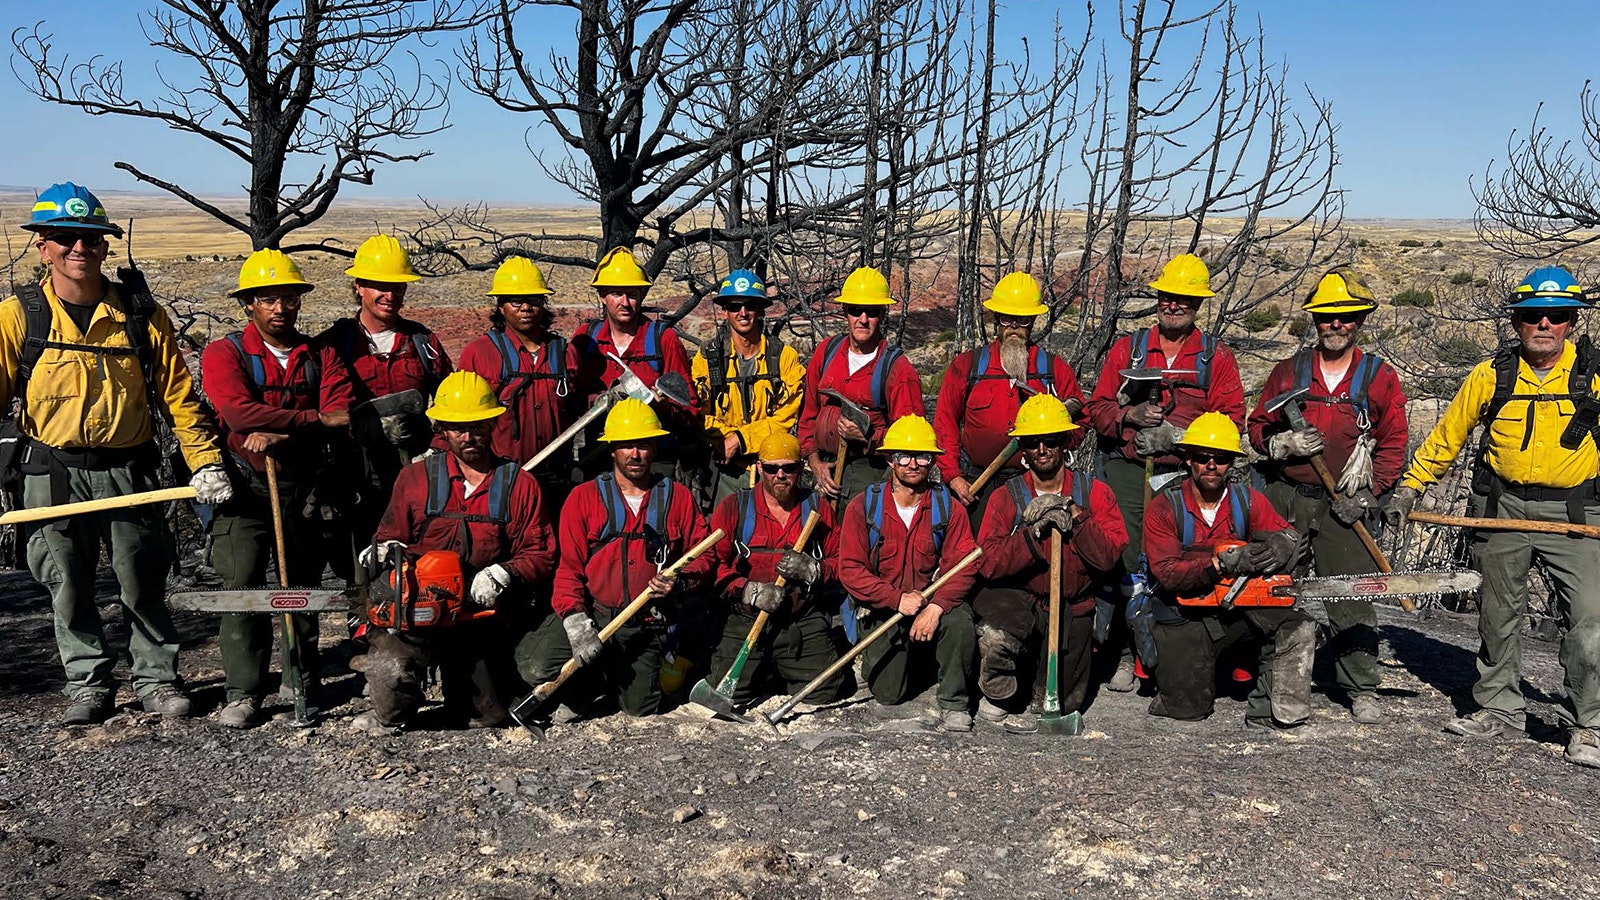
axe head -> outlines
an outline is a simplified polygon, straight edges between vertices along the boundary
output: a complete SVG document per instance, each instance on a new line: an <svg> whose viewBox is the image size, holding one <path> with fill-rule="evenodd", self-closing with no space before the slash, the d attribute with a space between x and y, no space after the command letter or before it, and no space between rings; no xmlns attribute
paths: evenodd
<svg viewBox="0 0 1600 900"><path fill-rule="evenodd" d="M665 372L658 378L655 388L656 395L680 407L687 408L692 405L692 392L688 382L679 372Z"/></svg>
<svg viewBox="0 0 1600 900"><path fill-rule="evenodd" d="M1268 413L1276 412L1309 394L1309 385L1285 391L1267 401L1262 408Z"/></svg>
<svg viewBox="0 0 1600 900"><path fill-rule="evenodd" d="M690 701L707 709L719 716L744 724L752 724L753 720L735 711L732 699L716 692L715 688L705 679L702 679L692 687L689 697Z"/></svg>
<svg viewBox="0 0 1600 900"><path fill-rule="evenodd" d="M846 398L835 389L823 389L820 393L833 399L839 403L841 410L840 415L847 420L855 423L863 435L870 437L871 431L871 423L870 416L861 406Z"/></svg>
<svg viewBox="0 0 1600 900"><path fill-rule="evenodd" d="M376 397L364 404L364 408L379 417L404 414L422 415L426 408L426 402L422 393L416 389L408 390Z"/></svg>
<svg viewBox="0 0 1600 900"><path fill-rule="evenodd" d="M1134 382L1159 382L1174 376L1187 375L1198 375L1198 369L1161 368L1157 367L1138 367L1119 370L1118 374L1123 379Z"/></svg>
<svg viewBox="0 0 1600 900"><path fill-rule="evenodd" d="M1158 493L1179 482L1189 474L1184 471L1174 471L1176 472L1163 473L1152 477L1149 482L1152 493Z"/></svg>
<svg viewBox="0 0 1600 900"><path fill-rule="evenodd" d="M648 403L654 399L655 394L629 367L626 362L614 353L610 353L606 355L618 364L621 370L620 374L612 386L614 390L619 388L629 397Z"/></svg>

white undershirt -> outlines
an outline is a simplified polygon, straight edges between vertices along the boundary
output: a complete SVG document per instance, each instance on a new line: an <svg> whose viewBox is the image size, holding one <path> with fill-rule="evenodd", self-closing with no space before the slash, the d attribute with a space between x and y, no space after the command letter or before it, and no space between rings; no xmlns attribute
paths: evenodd
<svg viewBox="0 0 1600 900"><path fill-rule="evenodd" d="M1207 525L1209 527L1214 525L1219 512L1224 504L1228 502L1228 489L1225 489L1222 498L1216 507L1207 510L1204 505L1200 505L1200 515Z"/></svg>
<svg viewBox="0 0 1600 900"><path fill-rule="evenodd" d="M292 352L292 348L279 348L269 343L263 342L267 349L278 362L281 368L287 373L287 362L289 357Z"/></svg>
<svg viewBox="0 0 1600 900"><path fill-rule="evenodd" d="M1331 368L1327 362L1319 358L1319 367L1324 383L1330 393L1337 388L1349 370L1353 354L1344 358L1343 365L1336 369Z"/></svg>
<svg viewBox="0 0 1600 900"><path fill-rule="evenodd" d="M897 512L899 516L909 532L913 520L920 505L920 502L909 507L903 506L896 502L895 504Z"/></svg>
<svg viewBox="0 0 1600 900"><path fill-rule="evenodd" d="M623 498L633 514L637 515L641 509L646 495L642 494L635 496L624 494Z"/></svg>
<svg viewBox="0 0 1600 900"><path fill-rule="evenodd" d="M853 375L874 361L881 347L868 354L859 354L852 349L847 351L847 361L849 374Z"/></svg>
<svg viewBox="0 0 1600 900"><path fill-rule="evenodd" d="M392 352L397 339L397 333L391 330L375 332L368 332L367 337L372 353L380 355L386 355Z"/></svg>

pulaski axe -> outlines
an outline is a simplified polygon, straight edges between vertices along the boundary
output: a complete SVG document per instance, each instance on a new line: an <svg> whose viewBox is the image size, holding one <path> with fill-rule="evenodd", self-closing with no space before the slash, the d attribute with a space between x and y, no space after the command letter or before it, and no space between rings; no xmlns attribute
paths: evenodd
<svg viewBox="0 0 1600 900"><path fill-rule="evenodd" d="M687 383L676 373L665 373L658 380L654 389L648 386L614 353L608 356L622 366L621 372L613 385L598 396L589 410L557 436L521 467L530 473L558 450L587 428L594 421L608 412L614 404L625 397L651 403L659 397L686 408L693 403Z"/></svg>

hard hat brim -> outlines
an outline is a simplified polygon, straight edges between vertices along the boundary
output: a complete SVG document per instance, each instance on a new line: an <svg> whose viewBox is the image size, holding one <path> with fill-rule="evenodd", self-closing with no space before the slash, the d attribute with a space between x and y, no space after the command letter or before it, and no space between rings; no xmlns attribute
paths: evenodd
<svg viewBox="0 0 1600 900"><path fill-rule="evenodd" d="M87 231L111 235L117 238L122 238L124 233L121 227L113 223L98 223L69 218L26 223L19 226L24 230L36 233L43 233L49 231L72 230Z"/></svg>
<svg viewBox="0 0 1600 900"><path fill-rule="evenodd" d="M874 299L863 299L841 295L841 296L834 298L833 302L846 306L878 306L887 307L897 305L897 301L892 298Z"/></svg>
<svg viewBox="0 0 1600 900"><path fill-rule="evenodd" d="M1301 308L1306 312L1315 314L1320 313L1334 314L1343 313L1371 312L1377 309L1376 304L1358 301L1353 303L1342 303L1338 302L1319 305L1306 305Z"/></svg>
<svg viewBox="0 0 1600 900"><path fill-rule="evenodd" d="M1550 309L1568 308L1573 309L1593 309L1594 305L1569 295L1555 296L1534 296L1516 296L1504 306L1510 310L1531 308Z"/></svg>
<svg viewBox="0 0 1600 900"><path fill-rule="evenodd" d="M1149 288L1158 292L1172 295L1204 299L1216 296L1215 292L1207 288L1196 288L1191 285L1177 284L1158 277L1158 279L1147 284Z"/></svg>
<svg viewBox="0 0 1600 900"><path fill-rule="evenodd" d="M982 306L987 310L1001 315L1024 316L1036 316L1048 313L1048 307L1042 303L1031 305L1023 304L1009 305L1001 301L997 301L992 298L982 302Z"/></svg>
<svg viewBox="0 0 1600 900"><path fill-rule="evenodd" d="M620 278L616 279L602 279L598 277L591 281L591 287L641 287L648 288L653 286L653 282L645 280Z"/></svg>
<svg viewBox="0 0 1600 900"><path fill-rule="evenodd" d="M238 286L227 294L231 297L238 298L248 292L270 287L290 287L298 289L297 293L302 294L308 293L316 289L313 284L300 280L276 281L266 281Z"/></svg>
<svg viewBox="0 0 1600 900"><path fill-rule="evenodd" d="M468 424L496 418L508 411L504 406L493 407L474 412L451 409L436 403L427 409L426 414L429 419L440 425L459 424Z"/></svg>
<svg viewBox="0 0 1600 900"><path fill-rule="evenodd" d="M492 297L546 296L547 297L553 295L553 291L548 289L541 291L525 289L513 290L496 290L492 289L485 294Z"/></svg>
<svg viewBox="0 0 1600 900"><path fill-rule="evenodd" d="M633 433L613 435L608 432L603 432L599 438L602 443L619 443L658 438L667 436L671 433L664 429L656 429L652 430L649 429Z"/></svg>
<svg viewBox="0 0 1600 900"><path fill-rule="evenodd" d="M879 447L877 453L905 452L910 453L927 453L940 454L944 453L943 449L936 446L922 447L911 447L898 445L892 446L886 444Z"/></svg>
<svg viewBox="0 0 1600 900"><path fill-rule="evenodd" d="M1008 432L1008 436L1015 437L1033 437L1064 434L1082 427L1070 421L1061 425L1050 427L1029 426L1015 427Z"/></svg>
<svg viewBox="0 0 1600 900"><path fill-rule="evenodd" d="M345 275L355 279L383 283L389 283L394 284L415 282L421 280L421 276L416 274L378 273L352 266L344 271Z"/></svg>
<svg viewBox="0 0 1600 900"><path fill-rule="evenodd" d="M1236 446L1230 447L1215 443L1199 442L1188 442L1180 440L1174 445L1179 448L1188 449L1207 450L1232 454L1235 459L1243 455L1242 449Z"/></svg>

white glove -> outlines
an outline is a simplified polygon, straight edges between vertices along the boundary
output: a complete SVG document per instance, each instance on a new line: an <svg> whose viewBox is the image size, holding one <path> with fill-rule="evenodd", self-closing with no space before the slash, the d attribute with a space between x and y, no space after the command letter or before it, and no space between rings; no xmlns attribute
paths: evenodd
<svg viewBox="0 0 1600 900"><path fill-rule="evenodd" d="M588 615L577 613L562 619L562 625L568 637L573 659L581 666L588 666L597 659L603 649L595 624Z"/></svg>
<svg viewBox="0 0 1600 900"><path fill-rule="evenodd" d="M370 567L374 565L381 567L388 565L394 553L405 551L406 545L402 542L394 540L388 540L375 543L363 548L358 557L358 563L364 567Z"/></svg>
<svg viewBox="0 0 1600 900"><path fill-rule="evenodd" d="M1363 434L1357 438L1351 454L1344 466L1336 485L1337 491L1344 495L1354 495L1363 490L1371 490L1373 483L1373 456L1375 448L1375 439L1369 434Z"/></svg>
<svg viewBox="0 0 1600 900"><path fill-rule="evenodd" d="M1291 430L1274 435L1268 441L1268 456L1278 461L1292 457L1308 457L1321 453L1324 448L1322 436L1314 428L1303 431Z"/></svg>
<svg viewBox="0 0 1600 900"><path fill-rule="evenodd" d="M510 583L511 576L504 566L497 563L480 571L474 576L470 588L470 597L475 604L486 609L493 609L500 595Z"/></svg>
<svg viewBox="0 0 1600 900"><path fill-rule="evenodd" d="M189 485L196 490L195 502L211 505L225 503L233 497L233 488L225 470L220 464L213 463L203 466L193 474Z"/></svg>

